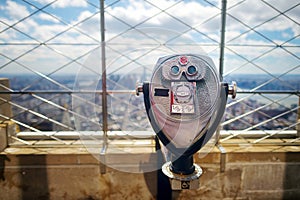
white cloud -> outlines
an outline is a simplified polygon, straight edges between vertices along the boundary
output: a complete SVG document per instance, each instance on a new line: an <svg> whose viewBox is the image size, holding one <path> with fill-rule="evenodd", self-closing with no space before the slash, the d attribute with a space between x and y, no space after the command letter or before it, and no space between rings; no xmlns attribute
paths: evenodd
<svg viewBox="0 0 300 200"><path fill-rule="evenodd" d="M13 1L6 1L6 5L0 7L0 10L5 13L7 17L13 20L19 20L29 15L29 11L27 10L26 6L21 5Z"/></svg>
<svg viewBox="0 0 300 200"><path fill-rule="evenodd" d="M54 6L61 7L85 7L87 6L87 2L84 0L61 0L57 2L58 3L53 4Z"/></svg>
<svg viewBox="0 0 300 200"><path fill-rule="evenodd" d="M129 4L125 6L117 6L108 8L107 10L109 14L118 18L133 26L134 26L144 21L143 26L158 26L180 31L184 28L184 29L188 29L188 26L180 22L180 21L184 22L190 26L194 26L204 21L219 12L217 9L209 6L204 6L199 3L192 1L185 2L169 1L150 1L156 6L152 6L152 5L139 0L135 1L131 0ZM109 20L113 19L113 17L109 16L106 18ZM210 27L205 27L208 29Z"/></svg>
<svg viewBox="0 0 300 200"><path fill-rule="evenodd" d="M137 28L151 27L147 33L162 43L180 33L187 31L182 40L213 43L211 40L203 40L204 36L191 29L180 21L184 22L190 26L195 27L197 31L202 32L217 41L219 41L220 35L220 10L207 4L202 4L196 1L182 1L178 3L174 0L154 0L150 2L157 6L156 8L144 1L138 0L129 0L125 3L123 1L107 8L105 25L106 27L106 39L110 39L123 32L131 27L119 21L121 20ZM69 26L59 23L56 19L44 13L40 12L18 24L14 27L42 42L46 41L57 34L67 29ZM262 2L248 0L227 11L251 27L258 25L271 18L279 13ZM287 40L300 32L299 26L283 16L281 16L259 27L258 31L281 31L282 41ZM14 1L7 1L6 6L0 7L2 13L0 20L10 25L24 17L29 15L29 8ZM131 45L116 47L123 52L127 52L134 48L141 48L143 43L154 43L154 40L147 38L142 38L143 34L138 33L138 31L128 31L113 42L127 43ZM75 19L70 23L73 25L92 16L95 10L89 9L85 0L60 0L51 6L56 8L75 7L83 7L82 11L79 15L72 17ZM49 42L74 43L95 42L86 36L77 32L76 30L72 29L67 32L60 35ZM100 40L99 25L100 18L98 14L85 21L78 26L83 32ZM227 19L226 36L227 40L235 37L248 30L245 26L228 16ZM21 34L11 29L0 34L0 38L1 42L31 42L26 36L20 37ZM258 56L266 50L262 48L253 50L253 48L239 47L235 47L235 50L250 59ZM249 37L246 33L234 41L236 44L263 45L268 44L264 41ZM36 62L35 66L43 65L41 57L56 54L49 54L46 47L38 51L34 51L29 61L33 63L36 57ZM82 45L81 51L75 50L71 47L59 48L62 53L74 58L89 48ZM287 9L297 1L277 1L272 3L277 8L282 11ZM14 58L20 54L20 48L12 46L6 46L5 51L0 51ZM286 14L297 22L300 21L299 11L300 5L297 8L290 11ZM61 59L54 56L52 64L59 65L64 62ZM44 5L53 0L35 0ZM233 0L228 2L228 8L238 2ZM0 24L2 30L8 27ZM229 56L233 56L233 53L227 51ZM220 7L220 0L213 3L219 2L218 6ZM155 58L146 58L155 61ZM55 9L52 14L56 16ZM165 28L170 30L169 32L164 30ZM116 57L121 55L112 54ZM42 21L47 21L47 23L42 23ZM218 16L212 19L214 15Z"/></svg>
<svg viewBox="0 0 300 200"><path fill-rule="evenodd" d="M55 23L58 23L60 21L58 19L51 16L45 13L41 13L39 14L38 14L37 18L39 18L39 19Z"/></svg>
<svg viewBox="0 0 300 200"><path fill-rule="evenodd" d="M85 7L87 6L87 2L84 0L58 0L58 1L50 5L55 8L57 7L57 8L74 7ZM52 0L35 0L35 1L40 3L43 4L48 4L54 1Z"/></svg>
<svg viewBox="0 0 300 200"><path fill-rule="evenodd" d="M109 13L107 20L111 20L115 18L111 16L114 16L120 19L133 26L142 21L158 13L158 9L154 7L140 1L135 1L131 0L128 2L130 3L125 6L121 6L111 7L107 8L107 12ZM151 19L147 22L151 24L152 23L156 24L158 23L155 19Z"/></svg>
<svg viewBox="0 0 300 200"><path fill-rule="evenodd" d="M292 28L295 33L300 31L294 30L292 25L296 24L290 20L286 17L280 14L279 12L284 12L288 10L299 3L299 0L282 1L274 0L270 0L265 3L262 1L250 1L248 0L239 4L231 9L228 10L228 13L239 20L243 23L252 28L258 26L259 26L259 30L266 31L283 31L289 28ZM241 31L249 29L244 26L239 22L229 16L227 17L228 21L227 25L227 29L231 30L235 29ZM300 6L292 9L285 14L289 16L296 21L300 21L299 11L300 13ZM231 1L231 4L227 7L229 7L235 4L240 1ZM273 6L274 8L270 7Z"/></svg>
<svg viewBox="0 0 300 200"><path fill-rule="evenodd" d="M179 32L189 31L190 27L194 27L199 31L218 41L220 37L220 26L221 22L220 15L220 10L212 6L202 4L196 1L188 1L178 2L174 0L156 0L150 1L155 7L144 1L138 0L129 0L127 3L117 4L106 9L106 22L105 20L107 39L130 28L132 26L136 28L151 27L164 28ZM243 22L238 22L234 19L228 16L227 19L226 30L227 38L232 38L250 29L245 27L242 23L246 24L251 27L261 24L275 16L279 13L264 3L255 1L245 1L231 9L227 12ZM295 33L299 27L285 17L281 16L259 27L258 31L285 31L291 28ZM99 17L96 16L81 25L82 30L88 30L89 34L96 35L100 28L95 24L99 24ZM91 15L90 11L83 11L73 24L78 22ZM282 11L281 5L286 9L290 6L281 3L279 4L275 4L278 9ZM228 8L240 1L229 1ZM290 14L290 15L294 16L293 9ZM120 21L125 21L129 26ZM216 15L218 17L211 18ZM290 1L292 5L294 3Z"/></svg>

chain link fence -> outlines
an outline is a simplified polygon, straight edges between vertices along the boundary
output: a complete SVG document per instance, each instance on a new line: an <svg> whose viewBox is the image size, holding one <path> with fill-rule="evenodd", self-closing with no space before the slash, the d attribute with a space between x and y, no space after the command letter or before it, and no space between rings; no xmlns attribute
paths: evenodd
<svg viewBox="0 0 300 200"><path fill-rule="evenodd" d="M127 138L141 138L152 137L153 133L147 118L141 97L135 97L135 82L149 80L153 68L158 58L164 55L181 52L204 53L211 57L219 68L224 80L229 82L235 80L238 84L238 94L237 99L229 101L221 128L220 143L233 142L238 139L248 143L266 143L269 138L277 138L280 144L298 144L300 135L299 131L300 45L300 2L296 0L287 1L247 0L223 1L208 0L196 1L180 1L176 0L164 1L139 1L124 0L118 1L78 0L74 1L54 0L42 0L30 1L0 1L0 76L9 79L9 84L1 81L0 108L11 107L12 112L1 112L0 117L1 123L10 120L18 126L18 134L11 136L11 144L35 144L39 141L54 141L64 144L75 144L80 137L78 132L87 132L94 138L97 132L104 137L117 136Z"/></svg>

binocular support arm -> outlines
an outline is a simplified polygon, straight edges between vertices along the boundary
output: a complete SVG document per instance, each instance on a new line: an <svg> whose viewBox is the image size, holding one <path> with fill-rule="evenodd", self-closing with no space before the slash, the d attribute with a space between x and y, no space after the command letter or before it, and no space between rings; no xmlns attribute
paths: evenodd
<svg viewBox="0 0 300 200"><path fill-rule="evenodd" d="M227 83L222 83L221 88L221 94L219 99L220 103L216 104L220 106L216 109L219 111L213 121L210 127L202 137L191 146L187 149L180 149L176 148L174 144L168 139L162 131L158 124L155 120L155 118L150 110L151 110L151 105L149 95L150 86L149 82L144 82L143 84L137 83L136 88L136 95L139 95L142 91L144 95L144 103L148 118L152 127L157 135L164 145L169 147L170 151L176 155L189 154L193 154L197 152L201 147L205 145L214 133L216 130L221 120L224 113L227 99L228 95L231 95L233 99L236 97L236 91L237 87L235 82L232 82L232 86Z"/></svg>
<svg viewBox="0 0 300 200"><path fill-rule="evenodd" d="M224 113L226 105L228 95L231 95L234 99L236 95L236 84L234 81L232 85L225 83L221 83L221 91L219 101L216 105L218 106L215 113L211 118L211 121L206 130L205 128L205 133L195 139L195 142L186 148L177 148L173 142L169 140L158 125L152 112L151 109L150 96L149 98L150 85L147 81L142 84L137 84L136 89L136 93L138 96L141 91L144 95L144 101L147 114L148 118L153 129L163 144L173 154L173 158L171 160L170 170L176 174L182 174L186 175L191 174L195 171L195 166L193 163L193 155L202 147L206 144L213 135L218 127Z"/></svg>

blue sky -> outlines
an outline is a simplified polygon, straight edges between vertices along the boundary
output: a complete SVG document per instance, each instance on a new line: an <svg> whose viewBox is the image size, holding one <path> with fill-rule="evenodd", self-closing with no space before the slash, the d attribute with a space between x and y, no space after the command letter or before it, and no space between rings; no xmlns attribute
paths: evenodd
<svg viewBox="0 0 300 200"><path fill-rule="evenodd" d="M48 74L58 70L54 73L73 73L85 64L89 55L83 56L97 46L97 42L100 38L99 25L98 0L58 0L51 4L52 0L32 0L27 2L19 0L2 0L0 4L0 42L1 48L0 53L0 73L30 72L22 64L44 74ZM234 73L281 73L294 68L299 65L300 49L300 24L300 6L298 0L280 1L271 0L267 1L251 0L230 0L227 5L228 11L226 33L226 39L228 46L225 53L226 64L225 68L226 72L234 71ZM153 37L162 41L164 37L161 30L168 30L173 33L186 33L177 38L176 42L181 40L190 41L204 45L202 49L212 57L218 66L219 54L218 43L220 39L220 13L221 1L198 1L154 0L147 2L139 0L129 0L117 1L105 1L106 7L106 39L110 42L127 42L131 44L128 48L121 47L117 51L129 52L135 48L143 48L141 42L151 42L151 40L134 40L139 33L135 31L125 32L132 26L139 28L151 27ZM115 69L120 63L115 61L117 56L114 48L111 55L108 49L108 60L116 64L110 68ZM151 54L153 58L145 65L154 65L160 52ZM80 46L60 45L64 43L71 43L90 44ZM297 68L288 73L300 74L300 70ZM40 43L45 43L49 46L41 46L35 49L33 48ZM50 3L50 5L41 11L36 10L45 6ZM284 45L283 48L273 49L277 46ZM277 66L269 67L270 62ZM279 12L284 12L284 15L279 15ZM124 32L126 33L120 36L117 35ZM252 61L245 66L247 61ZM77 24L75 28L69 28Z"/></svg>

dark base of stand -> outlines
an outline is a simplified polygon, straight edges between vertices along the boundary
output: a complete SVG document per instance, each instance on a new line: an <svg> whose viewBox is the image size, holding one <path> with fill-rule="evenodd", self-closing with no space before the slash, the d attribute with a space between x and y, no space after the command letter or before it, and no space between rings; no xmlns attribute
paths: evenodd
<svg viewBox="0 0 300 200"><path fill-rule="evenodd" d="M193 155L187 156L186 156L183 155L176 159L177 160L171 161L171 164L170 169L173 173L177 174L188 175L194 173L195 169L194 163L193 160Z"/></svg>

